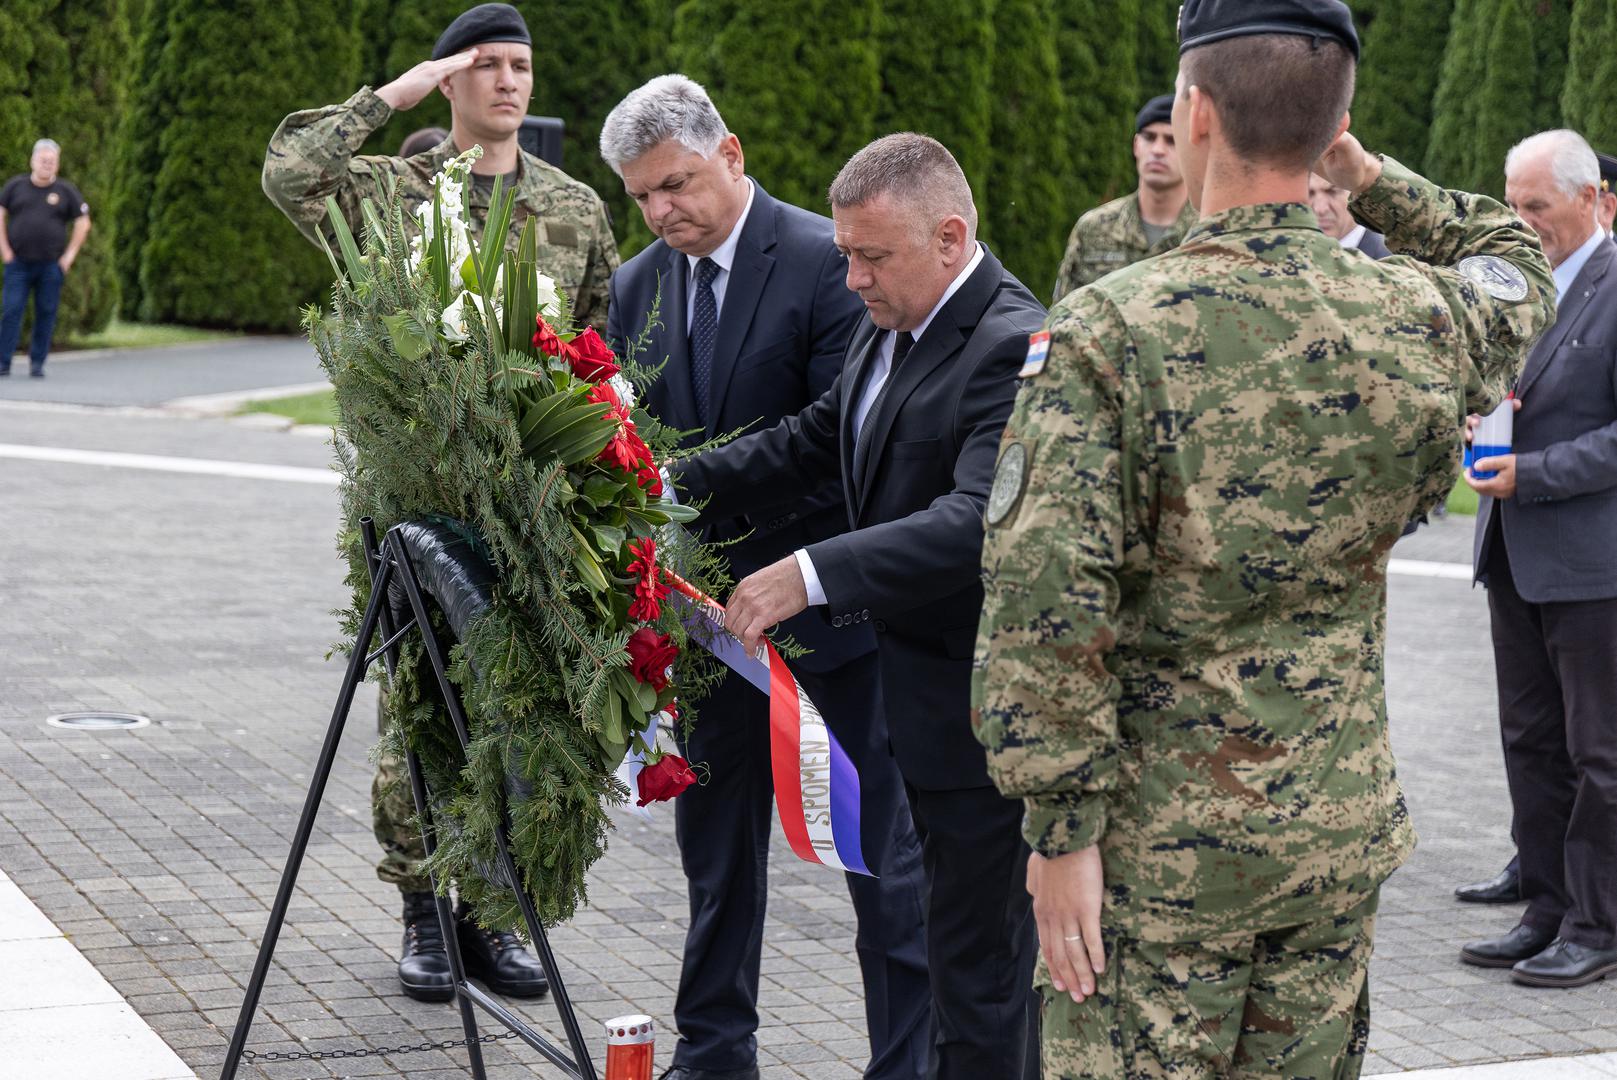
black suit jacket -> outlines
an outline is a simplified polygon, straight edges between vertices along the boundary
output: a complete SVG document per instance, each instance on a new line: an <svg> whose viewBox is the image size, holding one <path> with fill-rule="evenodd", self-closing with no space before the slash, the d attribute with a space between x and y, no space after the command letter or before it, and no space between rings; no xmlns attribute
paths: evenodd
<svg viewBox="0 0 1617 1080"><path fill-rule="evenodd" d="M835 382L847 340L864 307L845 285L845 264L834 246L831 220L774 199L755 180L753 201L741 233L721 307L706 426L699 423L691 374L687 318L690 273L687 257L659 240L622 265L610 282L608 339L616 350L639 335L660 292L660 325L652 325L643 363L666 362L660 377L650 388L643 406L664 423L692 433L686 443L696 444L717 434L750 426L753 431L769 427L820 397ZM817 490L756 502L742 512L704 513L704 537L714 541L737 541L725 551L737 579L847 527L840 486L828 481ZM786 622L783 629L813 651L793 663L809 671L826 672L875 647L871 633L837 634L811 612Z"/></svg>
<svg viewBox="0 0 1617 1080"><path fill-rule="evenodd" d="M1378 260L1386 258L1391 254L1384 241L1383 234L1367 229L1357 245L1357 250L1374 259Z"/></svg>
<svg viewBox="0 0 1617 1080"><path fill-rule="evenodd" d="M822 398L777 426L685 463L675 473L678 483L725 513L744 512L781 494L813 492L829 481L841 484L852 530L807 547L828 599L825 615L841 634L875 626L890 739L906 781L922 789L945 790L988 785L984 751L973 736L969 719L970 666L983 597L980 580L983 510L1030 333L1040 328L1043 305L985 249L983 260L916 342L868 419L873 434L863 468L855 475L851 423L881 332L866 318L853 333L838 381Z"/></svg>
<svg viewBox="0 0 1617 1080"><path fill-rule="evenodd" d="M1617 244L1603 238L1559 302L1555 321L1533 347L1516 387L1523 406L1514 416L1513 451L1517 457L1517 491L1510 500L1480 499L1474 543L1474 567L1478 579L1485 581L1496 516L1502 529L1516 592L1530 603L1595 600L1617 597L1617 430Z"/></svg>

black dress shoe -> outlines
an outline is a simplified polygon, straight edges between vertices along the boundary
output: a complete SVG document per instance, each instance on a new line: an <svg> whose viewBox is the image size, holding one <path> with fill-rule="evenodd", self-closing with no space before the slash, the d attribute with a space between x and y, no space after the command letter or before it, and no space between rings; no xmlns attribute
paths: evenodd
<svg viewBox="0 0 1617 1080"><path fill-rule="evenodd" d="M1513 867L1509 867L1492 879L1462 886L1455 889L1455 897L1462 902L1494 904L1520 902L1523 898L1521 892L1519 874Z"/></svg>
<svg viewBox="0 0 1617 1080"><path fill-rule="evenodd" d="M760 1080L759 1067L755 1064L742 1069L718 1071L697 1069L688 1066L674 1065L661 1074L660 1080Z"/></svg>
<svg viewBox="0 0 1617 1080"><path fill-rule="evenodd" d="M398 965L398 978L406 995L418 1001L437 1002L450 1001L454 996L454 984L447 951L438 918L434 896L429 892L404 894L404 920L403 952Z"/></svg>
<svg viewBox="0 0 1617 1080"><path fill-rule="evenodd" d="M1595 949L1558 938L1541 952L1514 965L1512 977L1516 983L1538 987L1573 988L1588 985L1617 972L1617 948Z"/></svg>
<svg viewBox="0 0 1617 1080"><path fill-rule="evenodd" d="M1555 932L1538 930L1521 923L1503 937L1469 944L1461 949L1461 958L1463 962L1477 966L1500 968L1513 967L1519 962L1535 956L1548 947L1555 939Z"/></svg>
<svg viewBox="0 0 1617 1080"><path fill-rule="evenodd" d="M467 975L482 980L494 993L517 998L537 998L548 992L548 981L539 960L527 951L517 935L508 931L486 930L476 925L467 909L461 907L456 914L457 938Z"/></svg>

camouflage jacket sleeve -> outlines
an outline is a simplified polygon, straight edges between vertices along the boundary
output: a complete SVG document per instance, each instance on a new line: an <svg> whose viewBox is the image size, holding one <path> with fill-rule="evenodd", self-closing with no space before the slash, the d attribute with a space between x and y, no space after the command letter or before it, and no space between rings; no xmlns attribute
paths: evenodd
<svg viewBox="0 0 1617 1080"><path fill-rule="evenodd" d="M1094 289L1085 289L1058 305L1048 321L1049 351L1043 372L1023 383L1002 442L983 554L985 599L974 660L972 700L975 733L986 749L990 774L1001 793L1025 800L1024 835L1033 849L1051 857L1097 843L1107 825L1107 794L1115 785L1121 758L1116 710L1121 687L1105 663L1118 638L1119 579L1126 545L1127 466L1124 461L1127 327L1113 305Z"/></svg>
<svg viewBox="0 0 1617 1080"><path fill-rule="evenodd" d="M1533 342L1554 318L1555 292L1549 266L1536 235L1504 205L1486 196L1443 189L1389 158L1384 158L1383 174L1376 184L1352 201L1350 208L1357 219L1380 232L1393 255L1413 256L1446 299L1455 330L1470 365L1465 377L1468 411L1485 412L1498 403L1513 382Z"/></svg>
<svg viewBox="0 0 1617 1080"><path fill-rule="evenodd" d="M593 235L585 275L575 302L574 320L578 326L591 325L604 337L608 332L608 314L610 301L609 282L619 265L619 255L604 202L598 201L594 216Z"/></svg>
<svg viewBox="0 0 1617 1080"><path fill-rule="evenodd" d="M1084 283L1080 279L1082 248L1082 236L1079 225L1075 224L1070 234L1063 258L1059 267L1051 302L1052 306L1058 303L1069 293Z"/></svg>
<svg viewBox="0 0 1617 1080"><path fill-rule="evenodd" d="M357 230L360 224L360 200L378 192L363 158L356 162L354 155L367 137L391 116L394 111L367 86L341 104L291 113L283 120L269 142L262 177L262 187L268 197L312 243L318 244L326 214L325 198L335 196L347 222Z"/></svg>

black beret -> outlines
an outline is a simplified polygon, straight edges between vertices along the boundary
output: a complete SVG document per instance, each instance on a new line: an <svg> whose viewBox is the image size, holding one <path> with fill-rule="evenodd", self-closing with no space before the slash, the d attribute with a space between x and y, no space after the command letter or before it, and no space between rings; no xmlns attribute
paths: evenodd
<svg viewBox="0 0 1617 1080"><path fill-rule="evenodd" d="M1150 99L1139 111L1136 118L1135 132L1138 133L1151 124L1170 122L1174 95L1167 94Z"/></svg>
<svg viewBox="0 0 1617 1080"><path fill-rule="evenodd" d="M1349 8L1339 0L1186 0L1181 7L1179 29L1181 54L1193 48L1240 36L1279 34L1334 40L1348 47L1356 62L1360 56L1360 43Z"/></svg>
<svg viewBox="0 0 1617 1080"><path fill-rule="evenodd" d="M1604 153L1596 152L1600 176L1602 181L1602 190L1606 191L1617 192L1617 158Z"/></svg>
<svg viewBox="0 0 1617 1080"><path fill-rule="evenodd" d="M516 42L532 46L532 40L523 17L515 7L502 3L485 3L469 9L454 19L437 40L432 55L433 60L443 59L477 45L493 42Z"/></svg>

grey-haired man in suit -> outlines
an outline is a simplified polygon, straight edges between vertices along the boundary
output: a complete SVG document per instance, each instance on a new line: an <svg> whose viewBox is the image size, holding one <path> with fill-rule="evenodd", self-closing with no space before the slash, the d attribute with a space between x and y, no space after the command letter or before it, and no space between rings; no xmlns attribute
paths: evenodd
<svg viewBox="0 0 1617 1080"><path fill-rule="evenodd" d="M1518 926L1502 937L1467 945L1461 959L1478 966L1511 967L1516 982L1534 986L1576 988L1617 972L1617 669L1617 442L1617 248L1597 219L1600 179L1596 155L1580 135L1561 129L1532 136L1512 149L1506 163L1506 200L1538 234L1554 272L1557 320L1533 348L1517 384L1512 452L1479 459L1466 480L1481 495L1474 552L1476 577L1488 587L1504 750L1526 910Z"/></svg>

